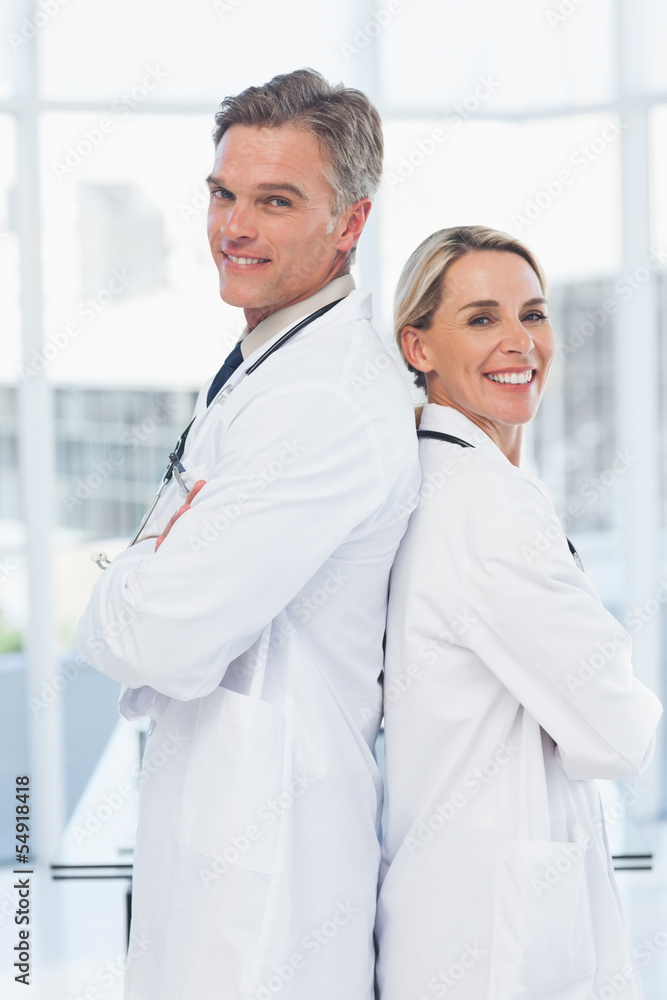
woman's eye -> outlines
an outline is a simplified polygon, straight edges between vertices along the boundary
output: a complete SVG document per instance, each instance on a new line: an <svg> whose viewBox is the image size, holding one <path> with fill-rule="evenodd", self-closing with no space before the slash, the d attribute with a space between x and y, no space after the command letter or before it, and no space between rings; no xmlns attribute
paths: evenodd
<svg viewBox="0 0 667 1000"><path fill-rule="evenodd" d="M484 326L491 322L490 318L486 316L477 316L479 317L474 317L469 321L470 325L480 326Z"/></svg>
<svg viewBox="0 0 667 1000"><path fill-rule="evenodd" d="M547 318L546 314L537 310L532 311L524 317L525 321L537 321L546 320Z"/></svg>

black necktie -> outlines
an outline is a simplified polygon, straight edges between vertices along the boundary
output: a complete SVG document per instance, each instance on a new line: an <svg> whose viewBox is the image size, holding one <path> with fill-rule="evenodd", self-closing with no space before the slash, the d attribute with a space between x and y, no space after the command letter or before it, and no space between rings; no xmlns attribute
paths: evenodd
<svg viewBox="0 0 667 1000"><path fill-rule="evenodd" d="M241 347L241 342L239 342L228 355L219 371L215 376L208 391L207 398L207 407L211 403L223 386L242 362L243 358Z"/></svg>

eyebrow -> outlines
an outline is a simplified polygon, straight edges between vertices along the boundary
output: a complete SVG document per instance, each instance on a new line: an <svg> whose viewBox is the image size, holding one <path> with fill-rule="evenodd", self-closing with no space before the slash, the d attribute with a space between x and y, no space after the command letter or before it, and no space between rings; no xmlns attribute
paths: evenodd
<svg viewBox="0 0 667 1000"><path fill-rule="evenodd" d="M469 308L492 307L499 307L499 302L495 300L475 300L465 305L458 310L459 312ZM539 304L546 304L547 302L546 298L542 297L536 297L529 300L524 304L523 308Z"/></svg>
<svg viewBox="0 0 667 1000"><path fill-rule="evenodd" d="M278 191L288 192L302 200L308 200L304 192L295 185L288 182L275 182L277 183L266 182L256 186L256 190L261 192ZM206 183L210 186L217 186L229 191L221 180L210 174L206 179Z"/></svg>

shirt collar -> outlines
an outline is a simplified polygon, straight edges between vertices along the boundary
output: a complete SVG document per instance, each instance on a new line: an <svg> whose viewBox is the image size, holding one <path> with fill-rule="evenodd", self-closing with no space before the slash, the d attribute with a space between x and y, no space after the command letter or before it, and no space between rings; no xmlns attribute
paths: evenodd
<svg viewBox="0 0 667 1000"><path fill-rule="evenodd" d="M507 462L509 461L500 449L486 433L471 420L459 411L451 407L433 403L424 404L420 425L420 429L437 431L447 433L460 438L472 445L498 457Z"/></svg>
<svg viewBox="0 0 667 1000"><path fill-rule="evenodd" d="M353 278L349 273L334 279L317 292L306 299L277 311L264 319L251 331L246 324L241 336L241 350L244 360L262 347L279 332L297 323L308 315L329 304L348 295L356 286Z"/></svg>

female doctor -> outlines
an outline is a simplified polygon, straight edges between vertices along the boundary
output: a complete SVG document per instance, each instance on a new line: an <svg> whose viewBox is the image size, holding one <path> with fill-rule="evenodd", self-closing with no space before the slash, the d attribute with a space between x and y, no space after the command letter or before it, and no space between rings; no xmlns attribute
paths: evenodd
<svg viewBox="0 0 667 1000"><path fill-rule="evenodd" d="M573 555L544 485L520 466L522 431L539 406L554 352L554 335L548 316L543 271L529 250L511 237L479 226L438 231L418 246L403 270L396 295L396 332L405 359L427 394L419 431L423 475L421 497L393 566L388 622L385 687L388 817L377 928L380 1000L427 1000L451 996L459 1000L638 998L642 995L614 881L598 792L591 778L625 778L647 767L661 710L657 698L632 677L629 636L606 610Z"/></svg>

